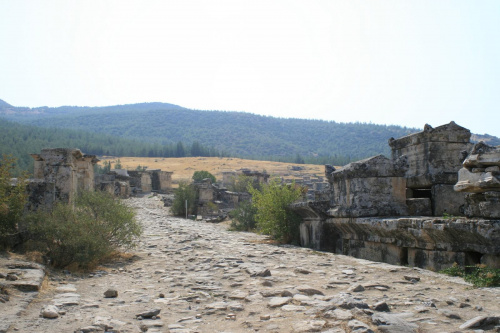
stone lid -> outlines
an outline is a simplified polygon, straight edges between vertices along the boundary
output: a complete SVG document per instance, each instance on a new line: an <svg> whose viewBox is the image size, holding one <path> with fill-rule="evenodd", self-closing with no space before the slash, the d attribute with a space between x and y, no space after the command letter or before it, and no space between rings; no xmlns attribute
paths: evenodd
<svg viewBox="0 0 500 333"><path fill-rule="evenodd" d="M448 124L434 128L427 124L424 127L424 131L408 135L398 139L390 138L388 142L391 149L400 149L409 146L420 144L426 142L444 142L467 143L470 141L471 134L469 130L456 124L456 123L452 121Z"/></svg>
<svg viewBox="0 0 500 333"><path fill-rule="evenodd" d="M480 143L475 144L473 148L470 153L464 161L463 166L467 168L473 168L471 167L479 168L493 166L500 166L500 146L491 146L483 142L478 142Z"/></svg>
<svg viewBox="0 0 500 333"><path fill-rule="evenodd" d="M382 155L372 157L351 163L339 169L332 172L328 177L330 181L334 181L342 179L364 178L379 177L404 177L406 171L408 166L406 156L403 156L394 162L390 159Z"/></svg>

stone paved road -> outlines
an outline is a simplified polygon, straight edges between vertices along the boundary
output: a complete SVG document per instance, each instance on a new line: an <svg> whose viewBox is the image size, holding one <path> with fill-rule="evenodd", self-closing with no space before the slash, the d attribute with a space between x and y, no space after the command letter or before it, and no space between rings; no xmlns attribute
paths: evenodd
<svg viewBox="0 0 500 333"><path fill-rule="evenodd" d="M463 332L500 331L500 291L496 289L474 289L460 281L424 270L377 263L329 253L315 252L310 249L266 244L266 237L250 233L230 232L222 225L172 218L156 197L128 199L129 203L138 209L138 217L145 229L145 234L132 258L120 260L93 273L82 276L51 272L49 284L27 308L19 314L7 332L266 332ZM115 289L118 297L103 296L106 291L112 296Z"/></svg>

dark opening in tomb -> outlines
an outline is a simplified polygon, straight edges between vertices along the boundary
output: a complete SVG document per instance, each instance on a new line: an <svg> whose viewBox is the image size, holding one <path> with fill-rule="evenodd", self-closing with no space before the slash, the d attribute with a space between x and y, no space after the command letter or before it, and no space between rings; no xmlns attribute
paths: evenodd
<svg viewBox="0 0 500 333"><path fill-rule="evenodd" d="M430 198L432 197L431 193L431 189L413 189L413 198Z"/></svg>
<svg viewBox="0 0 500 333"><path fill-rule="evenodd" d="M408 249L407 247L403 247L402 249L401 247L400 258L400 265L405 266L409 265L408 256Z"/></svg>
<svg viewBox="0 0 500 333"><path fill-rule="evenodd" d="M469 252L465 252L465 266L473 266L481 263L481 260L482 254L478 252L471 251Z"/></svg>

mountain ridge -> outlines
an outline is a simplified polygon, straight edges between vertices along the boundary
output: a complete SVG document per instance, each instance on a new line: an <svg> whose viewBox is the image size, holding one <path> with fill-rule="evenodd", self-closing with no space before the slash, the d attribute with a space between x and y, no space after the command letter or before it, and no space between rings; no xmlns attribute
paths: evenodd
<svg viewBox="0 0 500 333"><path fill-rule="evenodd" d="M97 107L78 107L72 106L28 108L10 107L8 112L0 112L0 116L17 122L44 127L52 127L87 131L147 142L159 145L172 144L179 142L190 143L198 141L205 145L238 157L253 158L277 158L294 156L307 158L322 157L342 157L344 163L380 154L389 155L390 151L387 141L392 137L397 138L422 130L394 125L385 125L366 123L340 123L332 121L291 118L280 118L258 115L246 112L195 110L185 108L174 104L156 102ZM479 140L483 138L491 144L500 146L500 139L487 135L480 136L475 134L474 138Z"/></svg>

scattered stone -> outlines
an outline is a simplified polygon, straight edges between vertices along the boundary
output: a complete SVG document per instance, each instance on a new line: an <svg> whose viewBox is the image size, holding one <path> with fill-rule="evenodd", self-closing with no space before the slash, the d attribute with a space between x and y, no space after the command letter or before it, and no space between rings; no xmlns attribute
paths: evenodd
<svg viewBox="0 0 500 333"><path fill-rule="evenodd" d="M114 298L118 297L118 291L115 289L109 288L111 289L106 290L104 293L104 297L107 298Z"/></svg>
<svg viewBox="0 0 500 333"><path fill-rule="evenodd" d="M490 325L495 325L499 324L500 320L500 317L496 316L491 317L485 316L477 316L467 321L459 327L460 329L479 328Z"/></svg>
<svg viewBox="0 0 500 333"><path fill-rule="evenodd" d="M312 272L302 267L296 267L294 270L295 273L304 274L306 275L311 273Z"/></svg>
<svg viewBox="0 0 500 333"><path fill-rule="evenodd" d="M355 284L351 286L348 290L348 291L353 292L361 292L365 290L365 288L360 284Z"/></svg>
<svg viewBox="0 0 500 333"><path fill-rule="evenodd" d="M307 285L302 285L304 286L298 286L296 289L302 293L303 293L310 296L315 295L325 295L320 290L313 288Z"/></svg>
<svg viewBox="0 0 500 333"><path fill-rule="evenodd" d="M373 309L374 311L383 312L390 312L390 309L387 303L382 301L373 305Z"/></svg>
<svg viewBox="0 0 500 333"><path fill-rule="evenodd" d="M41 315L43 318L54 319L59 317L59 308L54 305L49 305L44 307L43 307L41 311Z"/></svg>
<svg viewBox="0 0 500 333"><path fill-rule="evenodd" d="M150 318L158 316L161 311L161 309L156 308L154 309L149 310L139 313L140 314L136 314L136 317L146 318Z"/></svg>
<svg viewBox="0 0 500 333"><path fill-rule="evenodd" d="M290 302L292 298L290 297L272 297L269 301L269 302L267 306L271 308L281 307L282 306L289 303Z"/></svg>
<svg viewBox="0 0 500 333"><path fill-rule="evenodd" d="M394 333L409 333L416 332L418 325L408 322L404 318L412 315L411 313L397 314L381 313L377 313L372 316L372 322L378 326L378 328L381 332Z"/></svg>

